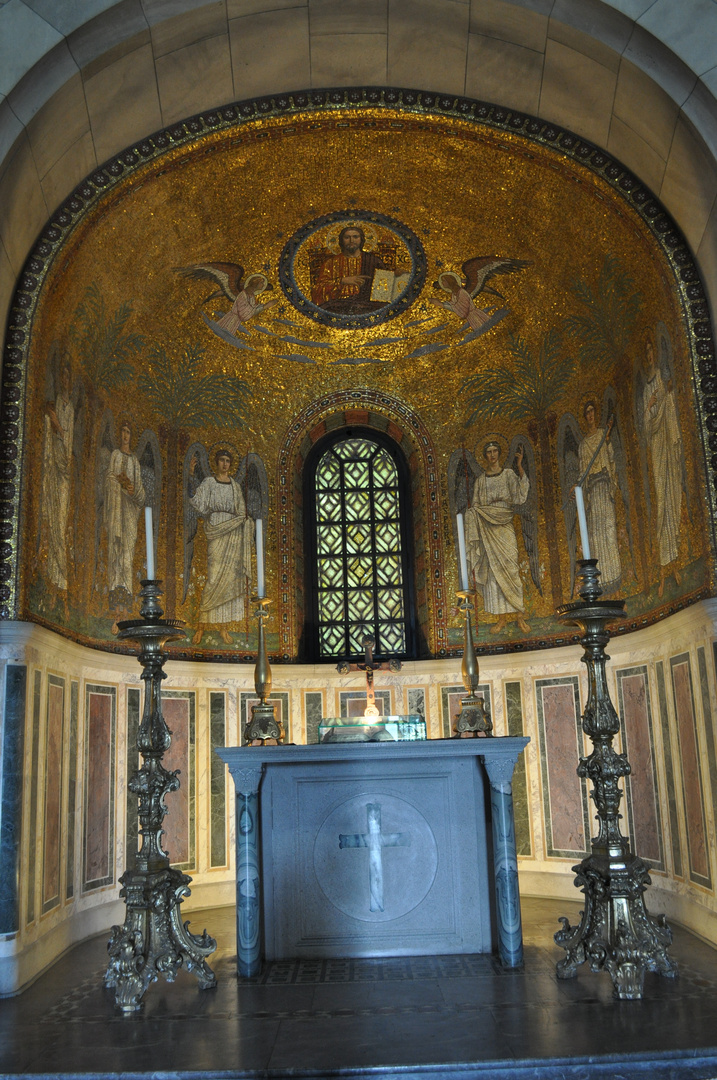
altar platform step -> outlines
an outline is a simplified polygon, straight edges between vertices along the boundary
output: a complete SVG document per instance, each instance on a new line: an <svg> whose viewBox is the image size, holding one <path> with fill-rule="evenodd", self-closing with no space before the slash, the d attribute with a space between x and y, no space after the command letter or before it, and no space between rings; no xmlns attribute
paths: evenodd
<svg viewBox="0 0 717 1080"><path fill-rule="evenodd" d="M174 985L159 981L148 989L142 1014L125 1018L115 1009L113 994L102 987L108 934L76 946L20 997L0 1001L0 1076L184 1080L239 1080L243 1078L310 1078L484 1080L582 1080L648 1077L652 1080L715 1080L717 1076L717 951L676 925L672 954L681 967L677 981L648 974L642 1002L614 1002L610 978L581 969L577 979L559 983L553 971L561 953L551 942L561 914L575 920L579 905L557 901L522 898L526 968L508 972L490 955L272 962L254 980L238 981L235 976L234 908L188 913L194 933L206 928L220 943L213 965L219 981L215 990L199 990L193 977L182 971Z"/></svg>

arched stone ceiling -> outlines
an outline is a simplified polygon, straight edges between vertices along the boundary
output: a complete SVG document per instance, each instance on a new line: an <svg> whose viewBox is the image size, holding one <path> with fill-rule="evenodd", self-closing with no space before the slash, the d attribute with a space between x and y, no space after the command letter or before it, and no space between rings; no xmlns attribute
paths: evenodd
<svg viewBox="0 0 717 1080"><path fill-rule="evenodd" d="M609 150L633 170L660 197L681 226L698 258L710 294L717 297L717 111L715 107L717 4L699 0L535 0L341 0L120 0L8 0L0 6L0 317L4 320L12 288L32 242L52 211L91 169L131 142L178 119L228 101L290 89L349 84L404 85L491 100L561 123Z"/></svg>

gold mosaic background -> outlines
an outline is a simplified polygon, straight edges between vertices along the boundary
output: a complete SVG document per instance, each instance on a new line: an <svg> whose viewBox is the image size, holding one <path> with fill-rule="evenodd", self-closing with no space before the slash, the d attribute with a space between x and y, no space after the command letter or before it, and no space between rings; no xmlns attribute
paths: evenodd
<svg viewBox="0 0 717 1080"><path fill-rule="evenodd" d="M37 556L22 558L21 615L91 641L110 641L112 624L131 607L109 580L103 487L111 451L120 445L120 425L129 422L132 454L142 434L159 478L158 575L167 581L170 613L187 620L191 637L200 622L200 595L206 580L206 541L198 527L185 595L187 448L229 446L237 456L255 455L268 480L267 583L270 597L279 593L276 489L278 455L295 416L320 397L351 389L386 392L418 414L433 440L441 482L445 585L449 596L458 585L452 512L456 509L456 450L463 462L481 462L485 437L495 432L505 448L518 436L526 447L537 547L531 564L519 517L514 518L527 633L515 617L492 636L498 618L478 603L479 641L486 643L555 637L554 607L570 598L572 556L565 525L561 430L567 412L582 426L585 398L612 400L625 470L613 493L622 571L618 589L635 619L712 589L700 455L693 422L687 347L671 270L643 223L604 181L548 148L454 119L393 114L384 109L255 121L176 150L130 174L73 231L45 282L31 336L26 429L22 547ZM429 267L420 297L400 316L368 329L342 330L310 320L293 307L279 286L278 261L288 238L315 218L353 209L388 215L420 237ZM677 558L661 568L654 461L639 416L639 371L647 337L654 339L669 343L682 468ZM265 276L272 288L256 295L279 302L245 319L235 336L216 328L231 306L211 281L179 271L210 263L229 263ZM450 299L436 284L439 273L458 273L467 260L488 255L523 262L512 273L495 274L470 304L493 315L486 329L470 332L460 315L431 301ZM73 433L65 479L48 494L48 403L57 402L63 365L69 364ZM236 377L248 386L233 422L216 422L198 390L188 393L197 409L177 408L189 360L196 385L231 388ZM516 384L519 365L533 370L531 393L513 408L466 383L493 372L492 387ZM230 643L211 625L195 647L200 656L246 647L246 619L224 624ZM141 517L131 567L135 592L144 571L144 532ZM451 611L449 645L461 641L459 619ZM65 542L65 581L51 548ZM65 533L56 534L63 496L68 502ZM430 650L437 652L429 612L425 629Z"/></svg>

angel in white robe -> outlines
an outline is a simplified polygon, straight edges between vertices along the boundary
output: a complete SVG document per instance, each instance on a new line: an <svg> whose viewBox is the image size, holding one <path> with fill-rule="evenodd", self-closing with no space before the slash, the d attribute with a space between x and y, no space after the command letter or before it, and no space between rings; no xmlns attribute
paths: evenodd
<svg viewBox="0 0 717 1080"><path fill-rule="evenodd" d="M522 582L520 576L518 548L514 520L517 507L525 503L529 493L529 479L523 468L524 447L519 447L516 454L517 475L513 468L504 469L499 464L500 448L498 443L489 441L484 448L485 469L474 482L472 503L465 512L466 551L469 571L483 597L485 611L499 616L497 623L491 628L491 633L499 633L510 621L516 621L523 632L529 632L529 627L523 616L524 606Z"/></svg>
<svg viewBox="0 0 717 1080"><path fill-rule="evenodd" d="M70 396L71 373L68 365L63 365L60 376L60 389L54 402L48 402L45 407L43 454L43 473L41 514L42 530L47 550L46 575L59 590L66 591L68 587L67 530L71 482L71 469L75 411Z"/></svg>

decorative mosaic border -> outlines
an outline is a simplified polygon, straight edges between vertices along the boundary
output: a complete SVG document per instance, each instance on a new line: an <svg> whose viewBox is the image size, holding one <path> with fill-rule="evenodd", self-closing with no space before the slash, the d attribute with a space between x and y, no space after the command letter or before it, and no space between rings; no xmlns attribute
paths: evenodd
<svg viewBox="0 0 717 1080"><path fill-rule="evenodd" d="M199 114L166 128L129 147L87 176L52 215L25 262L9 310L0 393L0 619L11 619L17 616L18 582L18 528L20 515L21 479L19 471L24 435L24 409L30 332L41 288L57 253L83 216L133 170L212 133L230 130L255 119L288 117L304 113L332 114L340 110L383 109L402 110L408 115L461 119L494 130L519 135L589 169L610 185L645 223L672 269L688 334L698 428L701 435L708 481L706 495L713 549L717 549L717 369L709 309L700 274L683 235L662 204L632 172L596 145L557 125L511 109L465 97L405 89L369 87L289 92L232 104ZM623 632L649 625L712 593L708 587L689 598L663 607L619 628ZM521 645L534 650L567 643L565 637ZM480 651L493 652L513 651L516 646L506 645Z"/></svg>

